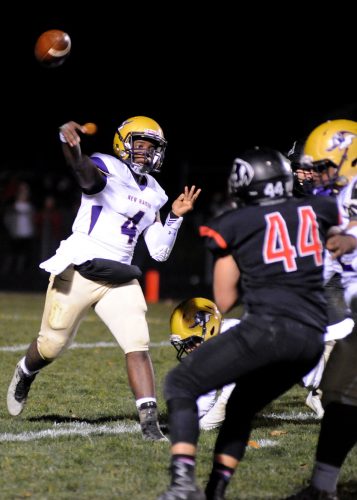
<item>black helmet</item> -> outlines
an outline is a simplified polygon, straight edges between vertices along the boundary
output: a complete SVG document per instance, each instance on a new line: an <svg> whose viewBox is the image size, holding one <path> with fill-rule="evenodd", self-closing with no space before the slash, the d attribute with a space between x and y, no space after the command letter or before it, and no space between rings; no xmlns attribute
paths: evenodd
<svg viewBox="0 0 357 500"><path fill-rule="evenodd" d="M228 182L228 189L230 194L233 198L237 198L247 204L269 204L292 196L293 178L289 160L279 151L268 148L257 148L246 151L234 160L230 176Z"/></svg>

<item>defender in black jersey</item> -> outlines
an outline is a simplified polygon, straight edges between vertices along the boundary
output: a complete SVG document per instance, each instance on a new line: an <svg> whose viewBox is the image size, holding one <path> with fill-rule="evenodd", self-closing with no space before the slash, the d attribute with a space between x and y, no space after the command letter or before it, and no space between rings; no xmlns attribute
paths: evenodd
<svg viewBox="0 0 357 500"><path fill-rule="evenodd" d="M189 499L224 499L224 491L238 463L243 457L250 433L252 420L257 412L299 382L304 375L315 366L323 351L323 334L327 325L326 303L323 291L323 250L329 228L341 222L335 198L313 197L297 199L292 197L293 178L289 162L280 152L268 149L254 149L235 159L229 181L231 195L239 199L240 208L225 213L199 229L215 258L214 271L214 299L222 313L233 307L238 297L237 282L241 284L245 313L240 324L232 328L229 335L219 336L204 344L185 359L166 376L164 392L168 407L171 448L171 484L167 492L160 496L160 500ZM199 432L196 399L202 394L232 382L237 384L227 404L226 416L216 441L213 469L204 495L194 480L195 457Z"/></svg>

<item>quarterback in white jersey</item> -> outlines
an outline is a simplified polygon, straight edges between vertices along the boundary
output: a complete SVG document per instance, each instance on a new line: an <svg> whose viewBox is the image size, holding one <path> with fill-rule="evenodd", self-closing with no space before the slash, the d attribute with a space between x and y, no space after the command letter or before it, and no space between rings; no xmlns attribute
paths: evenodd
<svg viewBox="0 0 357 500"><path fill-rule="evenodd" d="M8 390L7 404L10 415L19 415L23 410L31 385L39 370L57 358L72 342L83 319L92 307L107 326L125 353L129 384L136 400L143 438L147 440L166 440L159 427L153 370L149 353L149 332L145 315L147 307L138 279L141 275L140 268L131 264L138 237L142 232L151 257L158 261L165 261L170 255L184 214L192 210L201 189L186 187L174 202L164 224L160 220L160 209L167 201L167 195L150 173L160 171L164 156L166 141L162 130L157 122L145 116L137 116L124 121L118 128L114 137L114 152L117 157L99 153L88 156L81 152L79 133L86 134L86 127L72 121L60 126L60 139L67 164L72 168L82 192L81 204L72 228L73 234L61 243L55 255L39 265L51 274L40 332L29 347L25 357L19 361Z"/></svg>
<svg viewBox="0 0 357 500"><path fill-rule="evenodd" d="M168 217L166 228L158 220L155 224L156 215L168 199L164 191L153 177L147 174L139 177L134 176L130 168L122 161L109 155L96 153L90 158L104 174L105 184L100 193L90 194L83 193L80 207L72 228L73 234L61 244L55 256L39 266L50 272L56 274L63 271L70 263L79 264L97 257L111 259L127 264L131 263L134 251L139 236L144 230L144 237L152 257L160 261L166 260L173 245L173 239L182 221L181 217Z"/></svg>

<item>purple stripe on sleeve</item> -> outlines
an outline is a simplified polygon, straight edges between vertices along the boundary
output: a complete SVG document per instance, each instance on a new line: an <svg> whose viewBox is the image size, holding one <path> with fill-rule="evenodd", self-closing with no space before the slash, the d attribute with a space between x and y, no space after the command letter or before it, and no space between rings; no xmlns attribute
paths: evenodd
<svg viewBox="0 0 357 500"><path fill-rule="evenodd" d="M109 174L109 171L107 167L101 158L95 156L91 156L91 159L102 172Z"/></svg>

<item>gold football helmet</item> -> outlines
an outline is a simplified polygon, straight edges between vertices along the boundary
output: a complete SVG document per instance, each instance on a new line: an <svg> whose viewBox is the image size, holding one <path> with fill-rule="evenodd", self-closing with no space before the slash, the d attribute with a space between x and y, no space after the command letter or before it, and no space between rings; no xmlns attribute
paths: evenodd
<svg viewBox="0 0 357 500"><path fill-rule="evenodd" d="M184 354L188 354L201 343L214 337L220 332L222 317L215 303L206 298L196 297L181 302L174 310L170 319L170 328L171 330L170 341L177 351L177 358L179 361Z"/></svg>
<svg viewBox="0 0 357 500"><path fill-rule="evenodd" d="M357 122L344 119L337 119L328 121L318 126L311 132L306 141L304 148L304 154L302 161L306 163L310 163L322 170L325 167L332 166L337 170L334 181L335 185L339 187L346 185L352 178L357 175Z"/></svg>
<svg viewBox="0 0 357 500"><path fill-rule="evenodd" d="M114 136L113 147L115 155L125 162L127 162L134 172L140 175L145 173L154 172L159 172L163 161L167 142L166 141L162 130L158 123L152 119L144 116L135 116L124 121L118 128ZM154 149L151 153L147 153L145 164L135 163L135 151L132 145L136 139L141 139L150 141L155 145Z"/></svg>

